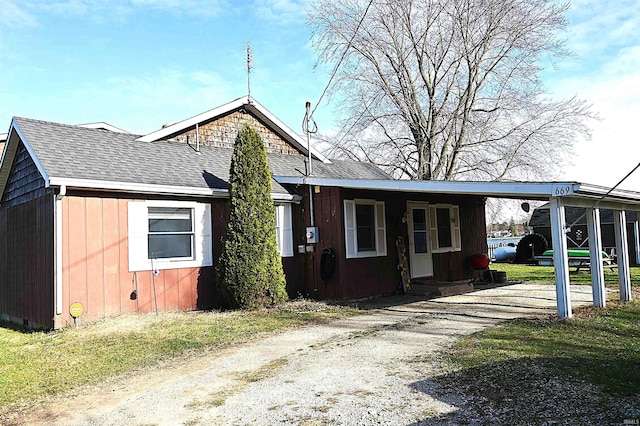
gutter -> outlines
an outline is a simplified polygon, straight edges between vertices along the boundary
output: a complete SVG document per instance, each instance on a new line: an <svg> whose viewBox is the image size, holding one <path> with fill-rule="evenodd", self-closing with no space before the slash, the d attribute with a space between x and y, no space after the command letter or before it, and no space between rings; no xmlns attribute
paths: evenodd
<svg viewBox="0 0 640 426"><path fill-rule="evenodd" d="M142 194L165 195L176 195L197 196L219 198L229 198L229 191L225 189L211 188L199 188L179 186L161 185L147 184L126 182L61 178L55 178L50 178L49 186L57 186L78 189L104 191L109 191ZM274 201L295 202L300 202L302 196L295 194L290 194L276 193L272 192L271 197Z"/></svg>

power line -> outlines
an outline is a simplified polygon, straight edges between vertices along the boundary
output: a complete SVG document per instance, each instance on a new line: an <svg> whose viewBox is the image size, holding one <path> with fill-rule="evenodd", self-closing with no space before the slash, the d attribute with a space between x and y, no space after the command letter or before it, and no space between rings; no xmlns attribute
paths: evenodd
<svg viewBox="0 0 640 426"><path fill-rule="evenodd" d="M347 54L366 16L374 0L370 0L356 28L349 41L338 62L334 69L330 78L327 84L323 90L315 106L311 112L311 117L312 117L326 93L336 75L339 68Z"/></svg>
<svg viewBox="0 0 640 426"><path fill-rule="evenodd" d="M608 196L632 174L640 167L640 163L639 163L629 172L617 183L607 191L607 193L602 196L595 202L591 208L595 208ZM570 225L566 228L570 228L577 223L584 217L586 216L586 209L585 212L582 214Z"/></svg>

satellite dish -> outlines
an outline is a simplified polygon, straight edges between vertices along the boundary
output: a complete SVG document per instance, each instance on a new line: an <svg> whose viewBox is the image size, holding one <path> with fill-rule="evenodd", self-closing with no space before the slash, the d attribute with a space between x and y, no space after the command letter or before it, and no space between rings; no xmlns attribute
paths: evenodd
<svg viewBox="0 0 640 426"><path fill-rule="evenodd" d="M530 210L530 204L527 202L523 202L521 205L522 210L523 210L528 213Z"/></svg>

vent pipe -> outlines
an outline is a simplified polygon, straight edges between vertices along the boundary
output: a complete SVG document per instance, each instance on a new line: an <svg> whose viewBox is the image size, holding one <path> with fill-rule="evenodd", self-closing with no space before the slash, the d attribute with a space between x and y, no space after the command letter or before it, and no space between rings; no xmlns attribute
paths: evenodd
<svg viewBox="0 0 640 426"><path fill-rule="evenodd" d="M199 125L200 124L196 123L196 129L195 127L196 133L196 152L200 152L199 141Z"/></svg>

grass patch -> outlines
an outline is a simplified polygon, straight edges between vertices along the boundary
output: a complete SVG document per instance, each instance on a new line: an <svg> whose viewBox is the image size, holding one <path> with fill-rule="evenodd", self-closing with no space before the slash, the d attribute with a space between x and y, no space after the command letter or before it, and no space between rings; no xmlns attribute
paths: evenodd
<svg viewBox="0 0 640 426"><path fill-rule="evenodd" d="M554 266L537 266L517 264L501 263L493 263L490 269L507 272L508 281L519 281L545 283L555 283ZM591 284L591 274L585 271L577 272L572 268L570 268L570 282L573 284ZM617 268L614 273L609 268L605 268L604 275L606 285L618 285L618 281L619 277ZM631 267L630 270L632 285L636 286L640 286L640 267Z"/></svg>
<svg viewBox="0 0 640 426"><path fill-rule="evenodd" d="M78 329L70 328L48 333L17 330L8 324L0 328L0 417L19 405L27 406L45 398L155 364L173 357L231 345L268 333L355 314L358 310L342 307L335 307L307 302L290 302L277 309L248 312L201 312L197 313L165 312L157 316L153 314L139 315L124 315L82 326Z"/></svg>
<svg viewBox="0 0 640 426"><path fill-rule="evenodd" d="M618 303L610 302L607 309L577 308L573 319L562 321L554 319L514 320L473 335L459 341L451 358L456 365L467 371L474 371L478 374L490 374L497 383L514 380L505 371L505 366L521 363L543 370L549 378L559 376L596 385L608 392L623 395L640 395L640 302ZM520 376L526 375L526 370L520 367Z"/></svg>
<svg viewBox="0 0 640 426"><path fill-rule="evenodd" d="M274 371L283 367L287 365L288 361L282 357L281 359L277 359L263 366L257 370L246 371L240 372L234 375L236 379L246 383L251 383L260 381L265 379L271 376Z"/></svg>
<svg viewBox="0 0 640 426"><path fill-rule="evenodd" d="M605 309L590 307L574 308L574 318L561 321L554 317L512 320L459 340L447 357L454 367L452 372L439 376L436 380L440 385L462 396L471 411L477 413L480 422L488 424L622 424L624 419L640 419L640 301L640 266L630 269L634 302L619 302L617 294L612 293ZM505 271L509 281L554 284L554 267L504 264L493 264L492 269ZM569 276L572 284L591 285L591 274L572 270ZM618 288L618 273L605 269L605 283L611 289ZM442 417L443 422L456 422L453 415Z"/></svg>

